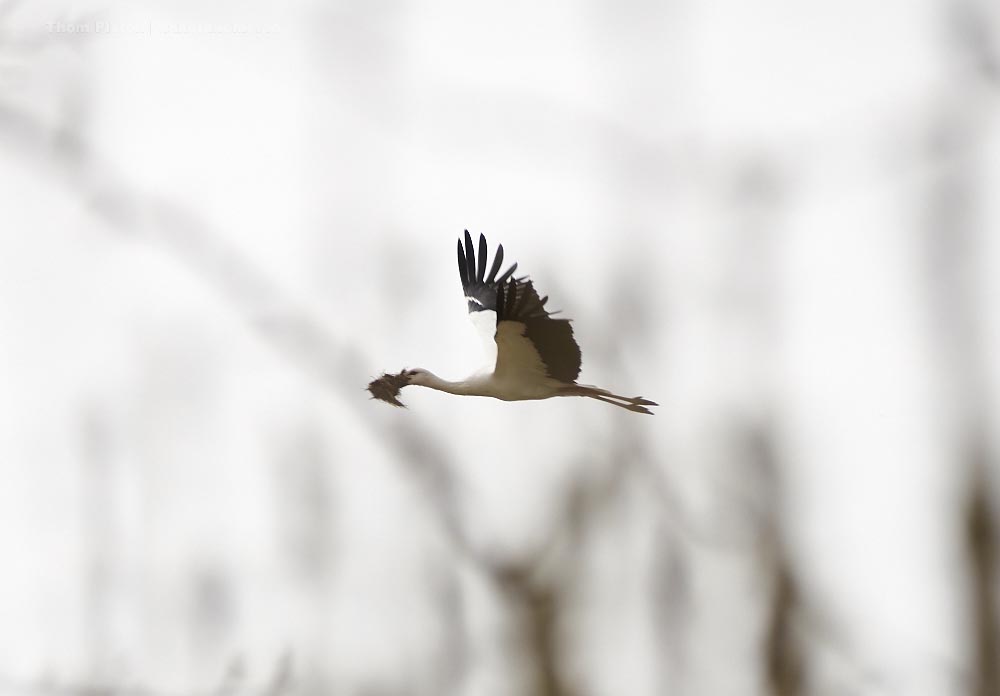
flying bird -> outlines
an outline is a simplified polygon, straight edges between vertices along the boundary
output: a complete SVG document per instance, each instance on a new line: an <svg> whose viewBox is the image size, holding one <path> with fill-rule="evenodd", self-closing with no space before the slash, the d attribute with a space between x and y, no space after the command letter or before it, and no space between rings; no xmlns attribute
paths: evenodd
<svg viewBox="0 0 1000 696"><path fill-rule="evenodd" d="M515 277L516 262L498 275L504 259L503 245L498 246L487 275L487 241L481 233L478 242L478 259L470 233L466 230L458 243L458 268L470 317L481 337L493 369L456 382L445 380L424 368L408 369L396 374L384 374L370 383L368 389L372 396L397 406L404 406L397 398L402 387L410 385L427 387L452 394L491 397L506 401L537 400L555 397L579 396L599 400L638 413L653 414L647 407L658 405L642 397L625 397L597 387L576 383L581 368L581 352L574 338L570 320L556 317L544 308L549 297L540 297L528 276Z"/></svg>

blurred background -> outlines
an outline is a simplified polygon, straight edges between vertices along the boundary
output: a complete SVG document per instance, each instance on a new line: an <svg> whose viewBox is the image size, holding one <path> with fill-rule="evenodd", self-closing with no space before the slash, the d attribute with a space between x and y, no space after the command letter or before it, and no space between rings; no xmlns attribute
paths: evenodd
<svg viewBox="0 0 1000 696"><path fill-rule="evenodd" d="M614 695L1000 694L997 528L1000 459L1000 7L989 0L512 2L480 7L460 2L4 1L0 11L0 694L81 695L610 696ZM580 380L660 402L654 418L583 400L507 403L407 389L407 411L368 400L363 388L379 372L419 366L456 380L482 364L455 270L455 240L465 227L503 247L574 322L585 360Z"/></svg>

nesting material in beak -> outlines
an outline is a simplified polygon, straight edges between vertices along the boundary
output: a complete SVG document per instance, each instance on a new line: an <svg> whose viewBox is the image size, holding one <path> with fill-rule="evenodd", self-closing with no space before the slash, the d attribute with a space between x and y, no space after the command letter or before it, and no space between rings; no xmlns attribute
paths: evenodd
<svg viewBox="0 0 1000 696"><path fill-rule="evenodd" d="M392 374L384 373L369 384L367 390L372 394L372 398L381 400L398 407L405 407L405 405L397 398L402 387L409 384L409 379L404 371L397 374Z"/></svg>

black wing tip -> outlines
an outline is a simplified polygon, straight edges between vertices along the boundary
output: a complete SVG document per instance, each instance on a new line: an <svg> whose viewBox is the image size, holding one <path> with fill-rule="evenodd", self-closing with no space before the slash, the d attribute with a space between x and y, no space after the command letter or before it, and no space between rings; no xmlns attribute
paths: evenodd
<svg viewBox="0 0 1000 696"><path fill-rule="evenodd" d="M470 283L475 281L476 277L476 264L475 251L469 231L466 229L464 232L464 237L466 252L466 275Z"/></svg>
<svg viewBox="0 0 1000 696"><path fill-rule="evenodd" d="M498 277L497 274L500 270L504 257L504 245L498 243L493 263L487 275L486 270L488 255L488 242L484 234L480 233L478 239L478 258L472 235L468 229L463 229L463 233L458 240L460 269L467 285L471 282L489 285L506 283L516 270L519 265L515 262ZM527 280L527 276L519 276L514 279L521 283Z"/></svg>
<svg viewBox="0 0 1000 696"><path fill-rule="evenodd" d="M472 260L474 264L475 250L473 243L472 238L468 230L464 230L464 243L466 251L466 255L468 259Z"/></svg>
<svg viewBox="0 0 1000 696"><path fill-rule="evenodd" d="M484 233L478 234L478 256L472 233L465 228L457 243L457 258L461 281L467 297L475 296L478 303L469 305L470 312L482 309L496 309L499 318L503 317L527 319L549 315L545 308L548 297L538 298L531 280L526 275L514 276L519 264L515 262L498 276L506 253L502 244L497 245L492 264L488 264L488 243Z"/></svg>
<svg viewBox="0 0 1000 696"><path fill-rule="evenodd" d="M494 261L489 274L485 282L492 285L495 281L496 275L499 270L502 263L504 254L503 245L499 244L495 253Z"/></svg>
<svg viewBox="0 0 1000 696"><path fill-rule="evenodd" d="M467 271L467 262L461 239L458 240L457 249L458 263L461 281L464 289L469 285L469 279Z"/></svg>
<svg viewBox="0 0 1000 696"><path fill-rule="evenodd" d="M506 282L513 274L517 270L518 265L515 261L499 278L495 279L497 284L502 284Z"/></svg>
<svg viewBox="0 0 1000 696"><path fill-rule="evenodd" d="M485 283L485 277L487 258L487 245L485 237L481 232L479 239L479 254L476 278L479 283Z"/></svg>

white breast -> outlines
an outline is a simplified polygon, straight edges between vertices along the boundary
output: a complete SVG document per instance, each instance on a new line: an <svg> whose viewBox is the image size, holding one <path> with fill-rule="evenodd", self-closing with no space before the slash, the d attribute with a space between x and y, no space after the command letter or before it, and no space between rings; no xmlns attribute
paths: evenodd
<svg viewBox="0 0 1000 696"><path fill-rule="evenodd" d="M491 310L485 310L471 313L469 317L481 341L483 347L486 363L491 371L496 364L498 348L494 337L497 331L496 312Z"/></svg>

